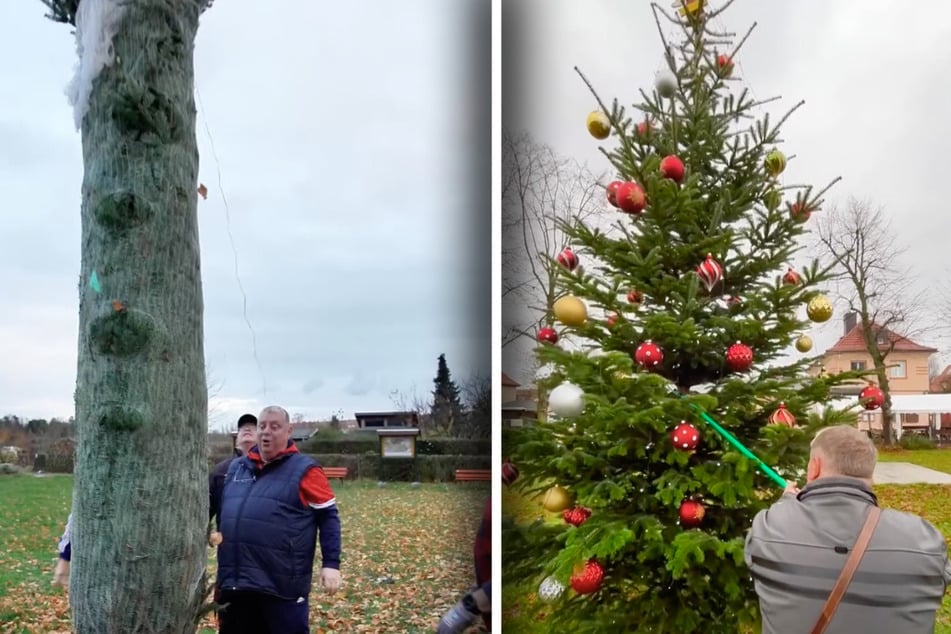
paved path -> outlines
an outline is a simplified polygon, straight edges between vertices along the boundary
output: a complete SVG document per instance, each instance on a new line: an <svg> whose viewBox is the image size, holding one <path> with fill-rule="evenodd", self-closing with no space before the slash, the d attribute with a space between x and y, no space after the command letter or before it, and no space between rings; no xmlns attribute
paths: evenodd
<svg viewBox="0 0 951 634"><path fill-rule="evenodd" d="M876 466L873 478L874 484L910 484L915 483L938 484L951 484L951 474L904 462L880 462Z"/></svg>

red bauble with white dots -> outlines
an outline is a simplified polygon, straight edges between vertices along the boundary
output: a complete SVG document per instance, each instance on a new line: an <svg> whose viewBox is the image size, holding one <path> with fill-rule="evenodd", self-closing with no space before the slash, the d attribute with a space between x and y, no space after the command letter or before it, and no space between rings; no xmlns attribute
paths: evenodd
<svg viewBox="0 0 951 634"><path fill-rule="evenodd" d="M692 424L683 421L677 425L671 433L671 439L673 444L676 449L686 451L691 451L695 450L699 442L700 436L698 429Z"/></svg>
<svg viewBox="0 0 951 634"><path fill-rule="evenodd" d="M632 214L638 214L642 213L646 206L646 195L643 189L637 183L631 182L624 182L617 188L617 205L622 211Z"/></svg>
<svg viewBox="0 0 951 634"><path fill-rule="evenodd" d="M680 505L679 514L681 525L687 528L694 528L701 525L705 514L705 510L702 504L694 500L684 500Z"/></svg>
<svg viewBox="0 0 951 634"><path fill-rule="evenodd" d="M502 480L505 485L509 486L516 481L519 476L519 470L515 464L508 460L503 463L501 471Z"/></svg>
<svg viewBox="0 0 951 634"><path fill-rule="evenodd" d="M638 304L642 303L643 299L643 294L635 289L630 291L627 295L627 301L632 304Z"/></svg>
<svg viewBox="0 0 951 634"><path fill-rule="evenodd" d="M664 177L673 181L679 184L683 181L685 170L684 165L680 158L674 155L670 155L663 158L660 164L660 169L661 173Z"/></svg>
<svg viewBox="0 0 951 634"><path fill-rule="evenodd" d="M552 344L556 344L558 341L558 334L553 328L549 327L543 327L538 331L537 338L539 342Z"/></svg>
<svg viewBox="0 0 951 634"><path fill-rule="evenodd" d="M861 391L859 395L859 400L860 402L866 410L875 410L880 408L884 405L885 399L884 393L879 387L870 384Z"/></svg>
<svg viewBox="0 0 951 634"><path fill-rule="evenodd" d="M570 584L573 590L579 594L589 594L594 593L601 589L603 583L604 573L603 567L596 560L590 560L585 564L583 569L572 575L570 579Z"/></svg>
<svg viewBox="0 0 951 634"><path fill-rule="evenodd" d="M591 510L582 506L578 506L563 510L563 518L565 522L574 526L581 526L592 514Z"/></svg>
<svg viewBox="0 0 951 634"><path fill-rule="evenodd" d="M738 372L746 372L751 368L754 358L752 349L739 341L728 348L726 355L726 365L731 371Z"/></svg>
<svg viewBox="0 0 951 634"><path fill-rule="evenodd" d="M650 369L655 367L662 363L664 357L661 348L656 344L648 340L639 345L636 349L634 354L634 358L637 363L643 367Z"/></svg>
<svg viewBox="0 0 951 634"><path fill-rule="evenodd" d="M569 271L573 271L579 264L579 260L577 256L570 248L566 247L560 252L556 258L557 262L563 267Z"/></svg>
<svg viewBox="0 0 951 634"><path fill-rule="evenodd" d="M609 203L613 206L618 207L617 193L618 189L624 182L616 180L611 182L606 188L606 195Z"/></svg>

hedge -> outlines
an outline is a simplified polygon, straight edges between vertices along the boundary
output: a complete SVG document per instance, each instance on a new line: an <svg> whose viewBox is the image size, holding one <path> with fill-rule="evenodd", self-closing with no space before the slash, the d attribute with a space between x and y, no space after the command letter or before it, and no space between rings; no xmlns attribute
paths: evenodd
<svg viewBox="0 0 951 634"><path fill-rule="evenodd" d="M490 440L440 439L416 439L416 449L418 455L457 455L479 457L487 457L491 456L492 445ZM355 455L372 453L376 456L379 452L379 438L353 440L351 439L332 440L315 438L302 443L301 450L306 453L325 454L348 454Z"/></svg>
<svg viewBox="0 0 951 634"><path fill-rule="evenodd" d="M453 480L455 469L491 469L491 461L490 457L453 455L417 456L415 461L416 473L412 472L413 460L392 459L381 461L378 455L329 454L313 454L308 454L323 466L348 468L348 479L363 479L405 481L417 479L422 482L449 482ZM380 472L381 464L384 470Z"/></svg>

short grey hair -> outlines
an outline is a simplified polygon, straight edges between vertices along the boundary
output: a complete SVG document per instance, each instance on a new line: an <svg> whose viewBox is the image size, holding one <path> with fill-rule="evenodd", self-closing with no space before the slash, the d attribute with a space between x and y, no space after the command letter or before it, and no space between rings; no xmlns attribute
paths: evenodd
<svg viewBox="0 0 951 634"><path fill-rule="evenodd" d="M850 425L837 425L822 429L816 435L811 444L811 452L820 454L828 470L838 475L864 479L872 479L877 459L877 451L871 439L863 432Z"/></svg>
<svg viewBox="0 0 951 634"><path fill-rule="evenodd" d="M282 415L285 422L290 423L290 417L286 409L282 407L276 405L268 406L261 410L259 418L263 418L266 413L278 413Z"/></svg>

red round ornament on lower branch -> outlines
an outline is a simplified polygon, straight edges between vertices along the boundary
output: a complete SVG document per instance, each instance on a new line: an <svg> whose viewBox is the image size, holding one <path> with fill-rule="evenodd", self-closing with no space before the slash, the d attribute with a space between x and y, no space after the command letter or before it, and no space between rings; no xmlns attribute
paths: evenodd
<svg viewBox="0 0 951 634"><path fill-rule="evenodd" d="M519 476L519 470L515 464L508 460L505 460L501 468L502 482L507 486L509 486L516 481Z"/></svg>
<svg viewBox="0 0 951 634"><path fill-rule="evenodd" d="M661 348L650 340L647 340L636 348L634 356L635 361L644 368L651 369L662 363L664 356Z"/></svg>
<svg viewBox="0 0 951 634"><path fill-rule="evenodd" d="M726 365L731 371L740 372L748 371L752 366L754 358L752 349L748 346L740 342L738 342L729 347L726 354Z"/></svg>
<svg viewBox="0 0 951 634"><path fill-rule="evenodd" d="M604 573L603 567L597 561L592 559L587 562L582 569L571 576L570 580L570 584L573 590L579 594L590 594L596 592L602 588Z"/></svg>
<svg viewBox="0 0 951 634"><path fill-rule="evenodd" d="M860 392L859 397L860 402L866 410L875 410L880 408L884 405L885 399L884 393L878 386L870 384Z"/></svg>
<svg viewBox="0 0 951 634"><path fill-rule="evenodd" d="M582 506L577 506L563 511L563 520L567 523L577 527L582 525L592 514L591 510Z"/></svg>
<svg viewBox="0 0 951 634"><path fill-rule="evenodd" d="M660 169L662 176L679 184L684 180L685 168L683 163L680 158L674 155L670 155L663 158L660 164Z"/></svg>
<svg viewBox="0 0 951 634"><path fill-rule="evenodd" d="M698 445L700 437L698 429L692 424L683 421L675 427L671 434L671 439L673 444L676 449L686 451L694 451Z"/></svg>
<svg viewBox="0 0 951 634"><path fill-rule="evenodd" d="M687 528L695 528L701 525L705 514L705 510L702 504L694 500L685 500L680 504L679 514L681 525Z"/></svg>

